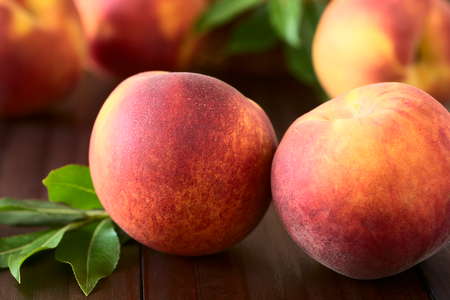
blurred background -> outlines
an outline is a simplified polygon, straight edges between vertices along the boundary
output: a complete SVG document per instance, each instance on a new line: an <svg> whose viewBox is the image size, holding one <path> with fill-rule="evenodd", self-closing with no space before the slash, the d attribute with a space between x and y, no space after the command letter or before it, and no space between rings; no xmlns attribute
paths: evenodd
<svg viewBox="0 0 450 300"><path fill-rule="evenodd" d="M8 0L0 2L0 119L6 122L20 118L74 111L96 115L98 107L83 111L83 98L105 100L110 91L125 78L140 72L155 70L202 73L222 79L261 105L268 111L280 109L277 105L292 105L294 115L285 117L287 125L300 115L329 99L358 86L383 81L397 81L412 84L429 93L445 105L450 97L450 5L447 0L409 1L391 0L375 1L335 0L135 0L68 0L50 1L28 0ZM278 130L279 135L283 133L284 127ZM283 102L282 97L291 97Z"/></svg>

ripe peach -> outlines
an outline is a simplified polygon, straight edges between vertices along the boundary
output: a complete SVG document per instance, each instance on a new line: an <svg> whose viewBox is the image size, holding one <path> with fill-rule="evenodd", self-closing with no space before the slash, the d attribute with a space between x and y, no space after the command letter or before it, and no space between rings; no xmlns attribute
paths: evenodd
<svg viewBox="0 0 450 300"><path fill-rule="evenodd" d="M0 6L0 116L14 117L34 113L45 108L63 97L77 84L82 72L85 55L85 42L81 25L77 12L71 0L54 0L50 1L34 0L2 0Z"/></svg>
<svg viewBox="0 0 450 300"><path fill-rule="evenodd" d="M335 97L354 88L372 83L393 81L407 83L425 91L442 103L450 101L450 31L450 3L445 0L338 0L330 2L322 15L313 42L313 62L318 77L323 87L330 97Z"/></svg>
<svg viewBox="0 0 450 300"><path fill-rule="evenodd" d="M153 249L172 254L193 256L217 253L241 241L256 227L265 213L271 200L270 185L270 169L277 142L270 120L259 106L222 81L208 76L191 73L146 72L131 77L122 82L111 94L98 114L91 136L89 159L93 182L101 202L114 221L133 238Z"/></svg>
<svg viewBox="0 0 450 300"><path fill-rule="evenodd" d="M143 71L162 70L176 71L186 69L190 63L200 39L192 30L193 25L197 18L206 8L208 0L98 0L95 1L74 0L80 14L88 40L91 62L95 70L100 70L120 78L124 78Z"/></svg>
<svg viewBox="0 0 450 300"><path fill-rule="evenodd" d="M371 279L389 276L403 271L428 258L450 242L450 113L436 100L424 92L409 85L398 83L380 83L365 86L355 89L329 101L297 119L290 127L282 139L274 157L272 171L272 189L275 208L289 234L300 247L319 262L340 273L354 278Z"/></svg>

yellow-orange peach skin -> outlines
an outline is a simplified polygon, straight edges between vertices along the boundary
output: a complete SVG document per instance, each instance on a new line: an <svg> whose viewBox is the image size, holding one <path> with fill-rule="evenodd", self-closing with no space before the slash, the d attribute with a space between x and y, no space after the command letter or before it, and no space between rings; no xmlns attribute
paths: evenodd
<svg viewBox="0 0 450 300"><path fill-rule="evenodd" d="M25 115L37 112L59 100L72 90L81 76L86 50L85 42L78 14L71 0L0 0L0 116L13 117Z"/></svg>
<svg viewBox="0 0 450 300"><path fill-rule="evenodd" d="M270 169L277 142L270 120L258 105L227 84L217 79L203 75L190 73L146 72L126 79L112 92L99 113L92 132L89 155L89 160L93 182L101 202L114 221L133 238L151 248L170 254L193 256L217 253L241 241L255 228L265 214L271 200L270 183Z"/></svg>
<svg viewBox="0 0 450 300"><path fill-rule="evenodd" d="M440 103L424 92L409 85L398 83L380 83L365 86L355 89L329 101L297 119L290 127L281 141L274 158L272 170L272 189L275 208L288 232L295 242L312 257L326 266L346 276L361 279L375 279L399 273L428 258L450 242L450 114Z"/></svg>
<svg viewBox="0 0 450 300"><path fill-rule="evenodd" d="M431 95L442 103L450 101L450 3L445 0L336 0L329 3L320 20L313 42L313 62L316 73L324 89L332 98L352 89L360 86L378 82L387 82L392 81L405 83L418 87Z"/></svg>

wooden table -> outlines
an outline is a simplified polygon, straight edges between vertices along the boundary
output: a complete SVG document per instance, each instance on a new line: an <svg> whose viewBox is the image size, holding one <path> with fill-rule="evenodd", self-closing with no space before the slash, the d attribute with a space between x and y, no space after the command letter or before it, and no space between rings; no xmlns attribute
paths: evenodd
<svg viewBox="0 0 450 300"><path fill-rule="evenodd" d="M450 246L424 262L398 275L383 279L366 281L350 279L334 272L316 262L296 246L283 227L272 205L263 220L253 233L240 243L222 253L205 257L187 258L163 254L132 241L123 246L119 265L112 275L97 284L89 299L308 299L450 299ZM90 132L96 116L103 102L116 84L87 73L74 93L50 112L39 116L12 121L0 120L0 195L25 199L35 198L46 199L48 194L41 181L51 170L70 163L87 165ZM261 77L222 73L212 74L230 84L260 104L271 118L279 139L291 123L299 116L315 107L318 103L310 90L288 76ZM57 262L54 258L54 251L44 251L26 261L21 270L22 284L18 284L7 269L0 269L0 300L29 299L85 299L84 295L76 282L69 265ZM36 228L15 228L0 225L0 237L28 232Z"/></svg>

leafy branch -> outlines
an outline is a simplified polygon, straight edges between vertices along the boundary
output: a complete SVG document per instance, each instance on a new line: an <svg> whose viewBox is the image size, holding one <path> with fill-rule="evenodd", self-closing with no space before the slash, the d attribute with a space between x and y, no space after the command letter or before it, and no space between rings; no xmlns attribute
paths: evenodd
<svg viewBox="0 0 450 300"><path fill-rule="evenodd" d="M95 192L88 167L76 165L68 165L51 172L43 181L48 190L50 202L39 200L21 200L10 198L0 198L0 223L15 226L51 226L48 229L10 237L0 238L0 268L9 268L11 273L17 281L21 284L20 268L25 260L36 253L50 249L56 249L55 258L59 261L70 264L79 285L85 295L89 295L99 280L110 275L117 265L120 254L120 245L131 238L116 226L103 208Z"/></svg>
<svg viewBox="0 0 450 300"><path fill-rule="evenodd" d="M312 43L317 24L328 2L327 0L222 0L212 3L205 13L201 16L196 25L196 31L206 33L231 22L236 21L224 50L230 55L255 53L269 51L276 47L281 46L285 63L288 70L297 80L311 87L322 102L329 99L323 90L316 76L312 62Z"/></svg>

